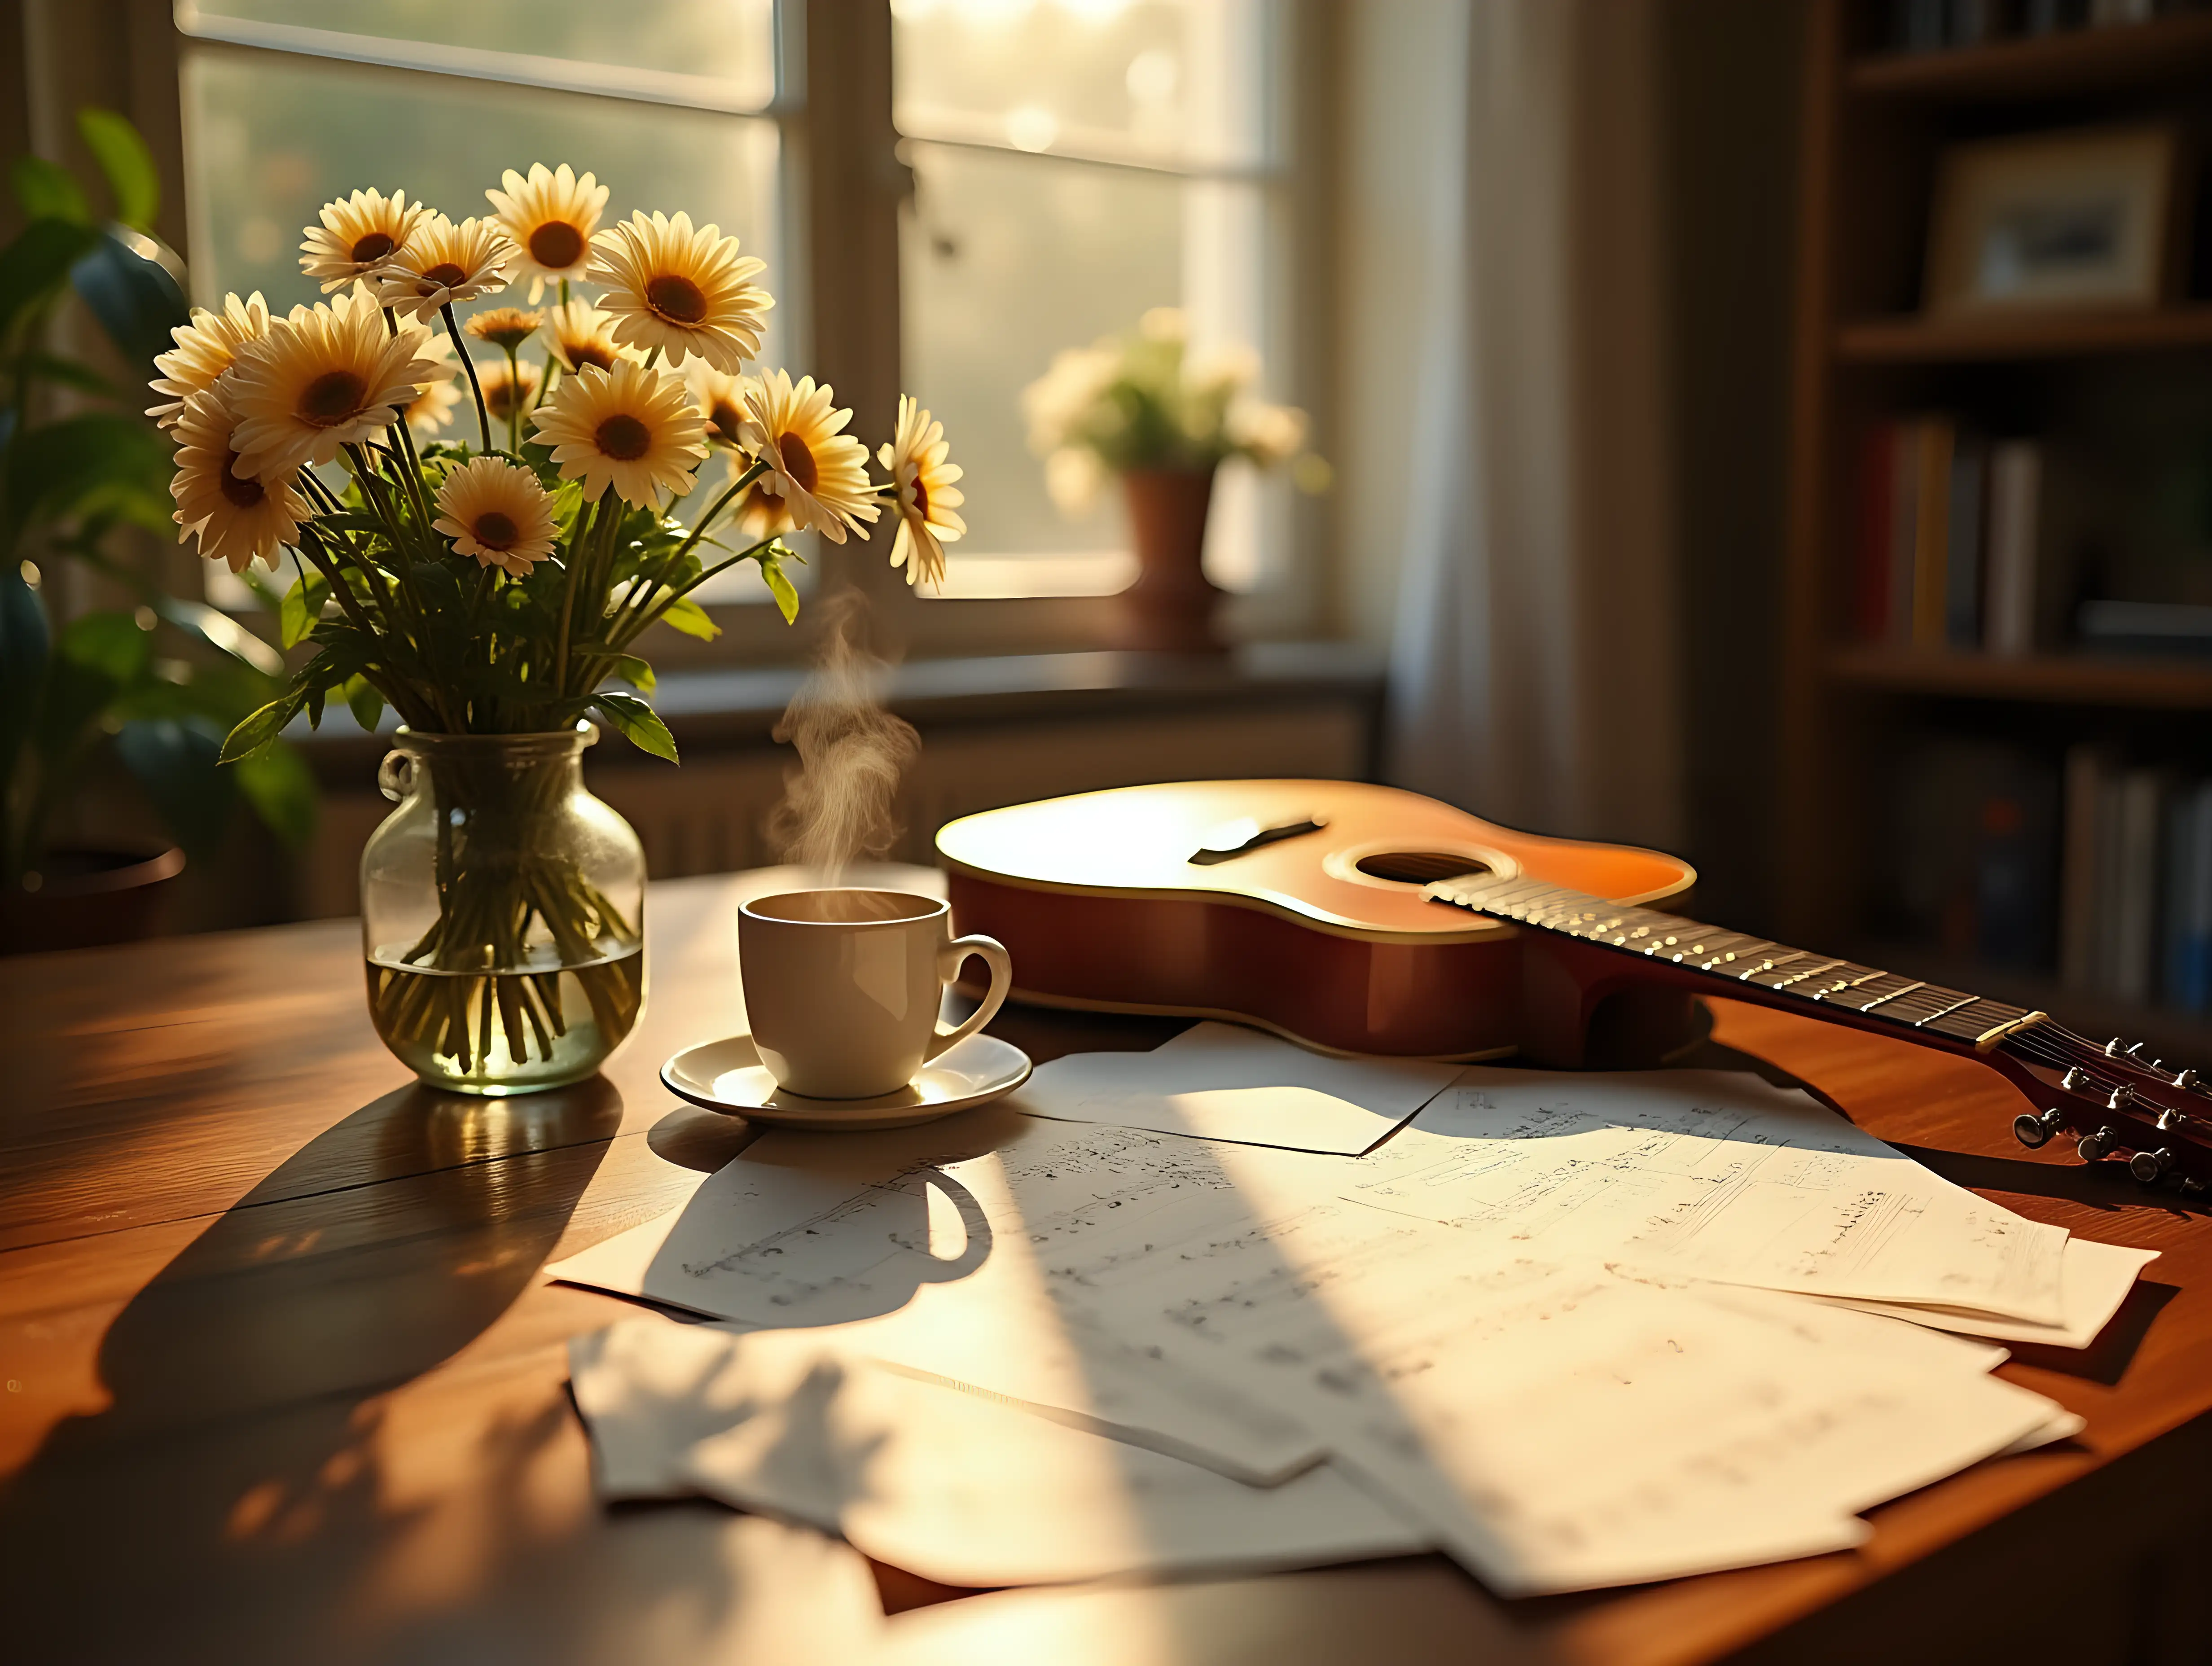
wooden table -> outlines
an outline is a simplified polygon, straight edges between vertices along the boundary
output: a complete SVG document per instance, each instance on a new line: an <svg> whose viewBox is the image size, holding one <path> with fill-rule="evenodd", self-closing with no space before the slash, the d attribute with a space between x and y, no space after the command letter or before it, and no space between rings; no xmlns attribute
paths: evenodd
<svg viewBox="0 0 2212 1666"><path fill-rule="evenodd" d="M1874 1539L1861 1552L1594 1596L1503 1603L1437 1557L1272 1578L947 1596L810 1535L696 1504L601 1509L590 1496L586 1444L565 1389L564 1340L635 1310L617 1299L545 1280L541 1265L651 1216L744 1143L743 1126L678 1106L654 1074L675 1045L735 1028L734 876L662 885L652 894L647 1019L604 1079L509 1103L449 1098L411 1086L368 1027L352 922L332 922L0 962L6 1079L0 1106L0 1657L11 1661L574 1661L1244 1662L1482 1660L1653 1663L1717 1659L2204 1659L2206 1630L2197 1604L2212 1448L2212 1223L2112 1174L2020 1152L2007 1131L2021 1101L1983 1068L1788 1016L1718 1003L1716 1041L1810 1083L1858 1122L2001 1202L2083 1234L2163 1252L2100 1344L2085 1353L2024 1353L2002 1372L2085 1414L2087 1432L2064 1446L1987 1465L1875 1511ZM1084 1047L1153 1045L1176 1025L1010 1012L994 1027L1043 1056Z"/></svg>

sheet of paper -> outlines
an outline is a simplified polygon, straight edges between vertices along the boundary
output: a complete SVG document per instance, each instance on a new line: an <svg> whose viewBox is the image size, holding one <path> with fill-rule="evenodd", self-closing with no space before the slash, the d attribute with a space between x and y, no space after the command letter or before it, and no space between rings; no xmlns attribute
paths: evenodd
<svg viewBox="0 0 2212 1666"><path fill-rule="evenodd" d="M1254 1029L1221 1023L1202 1023L1150 1053L1077 1053L1041 1066L1012 1102L1031 1116L1141 1128L1166 1134L1316 1152L1356 1154L1376 1146L1452 1080L1459 1067L1417 1060L1334 1057L1318 1054Z"/></svg>
<svg viewBox="0 0 2212 1666"><path fill-rule="evenodd" d="M2052 1402L1982 1374L2001 1351L1969 1344L1870 1316L1774 1293L1523 1262L1471 1266L1429 1224L1409 1219L1381 1231L1358 1206L1324 1206L1187 1252L1093 1275L1095 1298L1132 1335L1152 1324L1164 1364L1230 1374L1256 1394L1261 1385L1327 1437L1332 1453L1426 1522L1448 1551L1501 1592L1521 1594L1626 1583L1846 1547L1865 1536L1854 1512L2008 1448L2053 1416Z"/></svg>
<svg viewBox="0 0 2212 1666"><path fill-rule="evenodd" d="M839 1533L870 1557L957 1586L1058 1583L1139 1572L1246 1573L1419 1552L1427 1538L1327 1463L1270 1489L1248 1486L1193 1464L1070 1427L1007 1402L825 1347L820 1332L733 1333L647 1320L626 1323L571 1342L572 1382L592 1435L603 1497L697 1493Z"/></svg>
<svg viewBox="0 0 2212 1666"><path fill-rule="evenodd" d="M1066 1265L1145 1258L1154 1239L1204 1231L1231 1231L1300 1197L1328 1195L1341 1160L1025 1117L1000 1104L947 1122L876 1135L770 1134L702 1183L683 1207L547 1268L551 1275L757 1327L838 1326L838 1345L1011 1396L1094 1417L1117 1434L1252 1482L1276 1481L1320 1460L1316 1436L1285 1414L1224 1383L1152 1370L1128 1341L1092 1321Z"/></svg>
<svg viewBox="0 0 2212 1666"><path fill-rule="evenodd" d="M2048 1326L2063 1322L2061 1272L2066 1231L2032 1221L1946 1182L1801 1093L1775 1088L1747 1073L1676 1071L1588 1075L1469 1067L1388 1144L1355 1162L1347 1195L1473 1232L1486 1256L1512 1250L1553 1260L1605 1260L1805 1293L1931 1304Z"/></svg>
<svg viewBox="0 0 2212 1666"><path fill-rule="evenodd" d="M2052 1326L1944 1307L1830 1298L1866 1310L1951 1332L2006 1341L2034 1342L2069 1348L2087 1347L2110 1321L2133 1287L2142 1270L2160 1253L2068 1237L2061 1267L2061 1322Z"/></svg>

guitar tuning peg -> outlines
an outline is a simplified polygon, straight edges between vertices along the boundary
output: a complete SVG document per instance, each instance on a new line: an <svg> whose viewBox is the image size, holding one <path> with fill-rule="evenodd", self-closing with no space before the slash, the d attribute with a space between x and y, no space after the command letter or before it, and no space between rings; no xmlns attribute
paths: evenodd
<svg viewBox="0 0 2212 1666"><path fill-rule="evenodd" d="M2028 1149L2039 1149L2063 1127L2063 1113L2055 1106L2039 1116L2031 1113L2023 1113L2015 1118L2013 1128L2016 1140Z"/></svg>
<svg viewBox="0 0 2212 1666"><path fill-rule="evenodd" d="M2077 1066L2071 1066L2066 1070L2060 1085L2064 1091L2076 1092L2082 1091L2087 1085L2087 1079L2085 1073Z"/></svg>
<svg viewBox="0 0 2212 1666"><path fill-rule="evenodd" d="M2131 1175L2138 1181L2147 1185L2156 1183L2173 1165L2176 1160L2172 1149L2162 1147L2154 1152L2138 1152L2130 1160L2129 1166Z"/></svg>
<svg viewBox="0 0 2212 1666"><path fill-rule="evenodd" d="M2184 1067L2175 1076L2173 1084L2176 1087L2185 1091L2193 1089L2198 1085L2198 1075L2194 1068Z"/></svg>
<svg viewBox="0 0 2212 1666"><path fill-rule="evenodd" d="M2120 1055L2122 1043L2118 1037L2110 1039L2105 1046L2104 1052L2107 1057L2117 1057Z"/></svg>
<svg viewBox="0 0 2212 1666"><path fill-rule="evenodd" d="M2141 1042L2128 1045L2124 1050L2124 1055L2139 1062L2145 1043Z"/></svg>
<svg viewBox="0 0 2212 1666"><path fill-rule="evenodd" d="M2170 1107L2161 1110L2155 1125L2159 1131L2168 1132L2185 1126L2190 1119L2184 1114Z"/></svg>
<svg viewBox="0 0 2212 1666"><path fill-rule="evenodd" d="M2136 1097L2134 1091L2130 1086L2123 1084L2112 1089L2108 1100L2108 1109L2116 1111L2124 1110L2132 1104Z"/></svg>
<svg viewBox="0 0 2212 1666"><path fill-rule="evenodd" d="M2095 1163L2109 1153L2117 1139L2114 1130L2106 1125L2077 1140L2077 1154L2084 1162Z"/></svg>

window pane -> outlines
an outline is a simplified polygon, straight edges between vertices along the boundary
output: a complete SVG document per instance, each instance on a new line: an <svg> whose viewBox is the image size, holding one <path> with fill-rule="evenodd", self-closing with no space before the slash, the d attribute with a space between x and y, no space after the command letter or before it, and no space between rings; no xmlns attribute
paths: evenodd
<svg viewBox="0 0 2212 1666"><path fill-rule="evenodd" d="M353 55L331 36L357 36L362 54L511 80L601 86L643 96L744 109L764 108L775 94L773 0L179 0L178 21L186 32L308 51L317 50L310 30L340 56Z"/></svg>
<svg viewBox="0 0 2212 1666"><path fill-rule="evenodd" d="M637 209L689 211L696 222L714 222L769 265L762 280L787 304L777 215L778 131L772 120L595 100L337 64L304 57L204 47L188 53L183 73L194 298L215 305L225 292L262 290L276 309L319 298L319 285L299 271L297 245L323 203L359 187L401 188L455 216L491 212L483 193L507 169L540 161L592 171L611 192L602 223ZM713 600L767 600L766 590L750 568L718 585ZM790 307L784 303L770 313L765 362L784 361ZM460 309L527 302L527 286ZM480 365L493 355L473 343ZM473 421L465 404L456 420Z"/></svg>
<svg viewBox="0 0 2212 1666"><path fill-rule="evenodd" d="M1258 166L1269 154L1267 12L1259 0L894 0L896 120L909 136L1174 165Z"/></svg>
<svg viewBox="0 0 2212 1666"><path fill-rule="evenodd" d="M1131 331L1147 308L1180 305L1190 318L1194 351L1232 343L1262 347L1264 192L1259 185L909 142L917 194L902 228L903 336L906 384L945 423L964 477L968 529L941 593L947 597L1112 593L1134 576L1121 510L1111 484L1091 512L1071 520L1049 498L1042 461L1029 451L1020 396L1060 350ZM1247 589L1260 577L1261 523L1250 480L1237 469L1224 474L1209 526L1207 569L1218 583Z"/></svg>

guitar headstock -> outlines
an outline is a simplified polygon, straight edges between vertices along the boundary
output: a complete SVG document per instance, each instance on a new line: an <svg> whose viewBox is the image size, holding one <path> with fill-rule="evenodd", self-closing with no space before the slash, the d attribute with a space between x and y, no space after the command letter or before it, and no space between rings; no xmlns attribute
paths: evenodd
<svg viewBox="0 0 2212 1666"><path fill-rule="evenodd" d="M2013 1132L2022 1145L2036 1150L2063 1134L2074 1137L2076 1152L2085 1162L2123 1158L2133 1177L2146 1185L2197 1194L2212 1184L2212 1081L2202 1079L2196 1070L2152 1056L2145 1045L2115 1039L2099 1044L2047 1022L2022 1031L2000 1042L1989 1060L2045 1110L2017 1116Z"/></svg>

